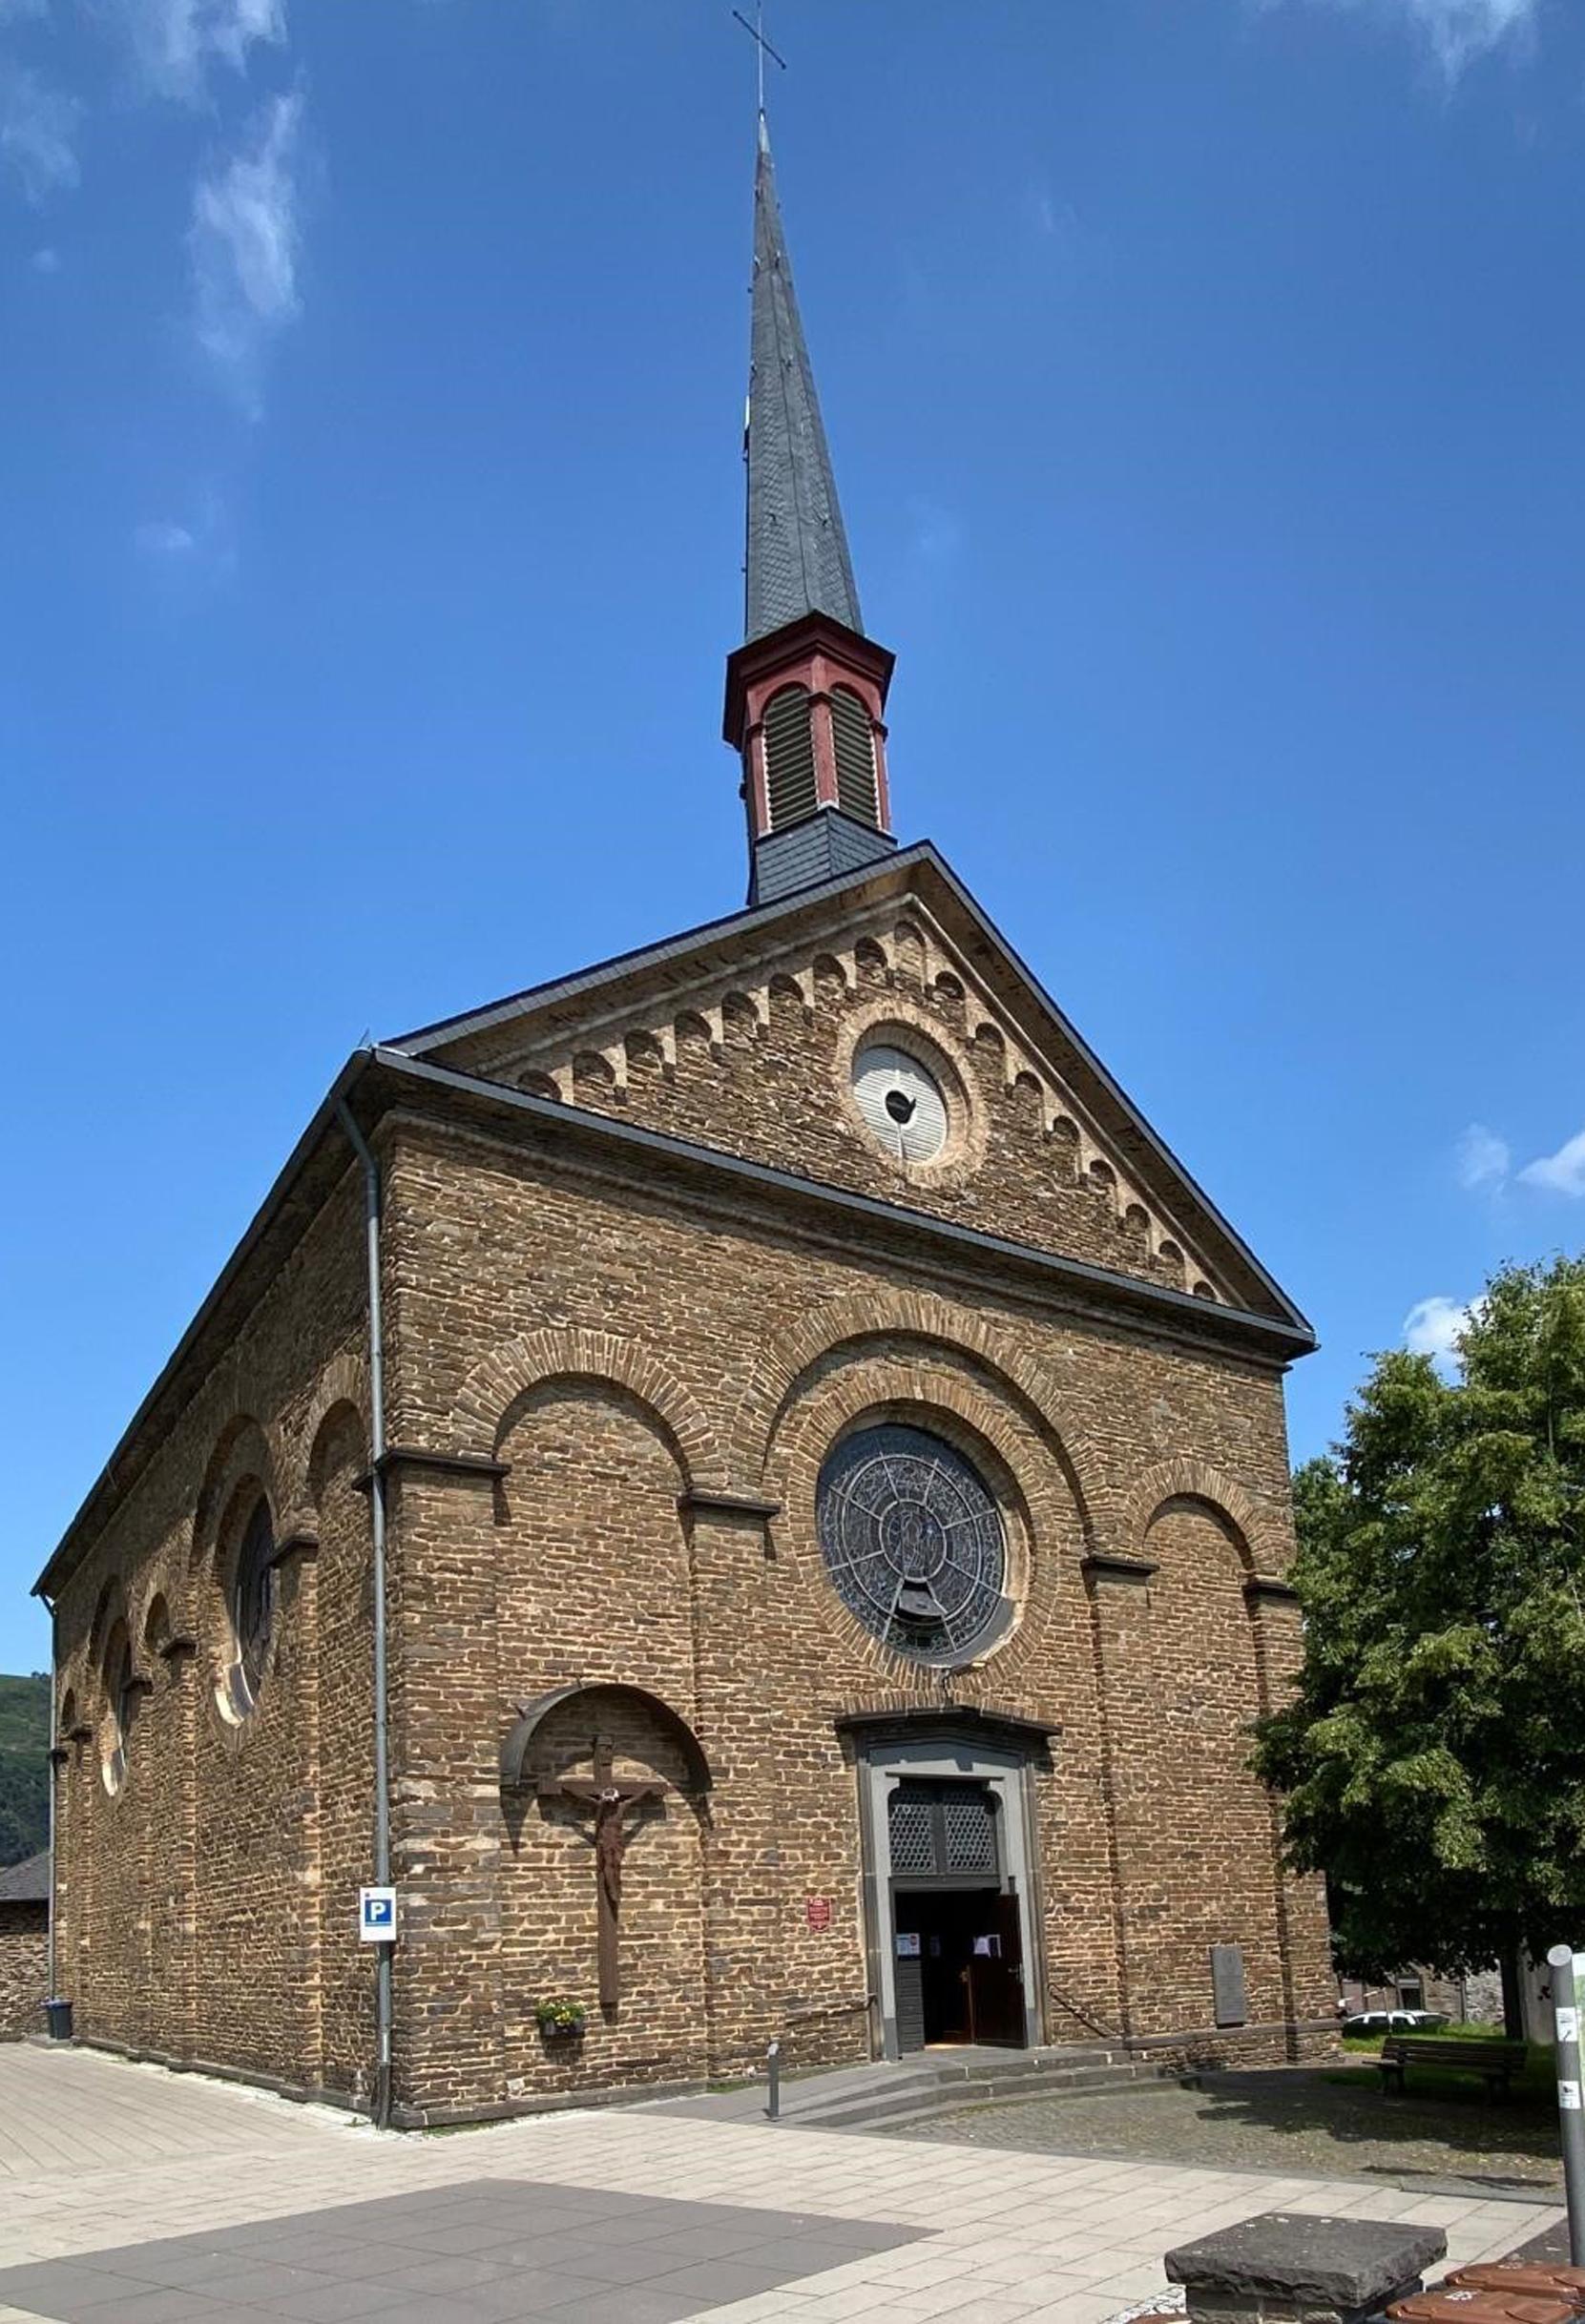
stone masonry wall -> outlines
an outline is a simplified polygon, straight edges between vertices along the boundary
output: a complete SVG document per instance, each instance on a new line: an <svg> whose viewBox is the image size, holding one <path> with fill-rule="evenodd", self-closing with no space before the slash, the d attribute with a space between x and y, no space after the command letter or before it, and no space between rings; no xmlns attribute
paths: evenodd
<svg viewBox="0 0 1585 2324"><path fill-rule="evenodd" d="M845 1712L956 1701L1054 1727L1050 1764L1034 1774L1046 2031L1058 2040L1115 2030L1182 2055L1301 2055L1324 2040L1333 2003L1318 1891L1279 1876L1270 1806L1244 1767L1247 1723L1287 1680L1298 1624L1277 1589L1292 1546L1280 1376L1196 1338L1196 1315L1156 1329L1002 1289L982 1270L894 1266L855 1219L817 1240L776 1220L582 1171L457 1125L392 1116L384 1126L389 1441L464 1463L403 1461L389 1477L393 1824L404 1923L396 1963L395 2093L407 2120L742 2070L778 2035L797 2064L866 2056L872 2032L853 1753L837 1729ZM365 2100L372 2042L372 1958L351 1928L371 1830L371 1626L361 1189L350 1171L185 1407L61 1596L60 1982L86 2038ZM981 1664L945 1679L880 1649L846 1613L824 1571L814 1522L820 1466L843 1431L878 1416L905 1417L948 1436L977 1464L1001 1504L1017 1621ZM562 1684L608 1682L647 1689L699 1736L715 1784L692 1798L666 1719L612 1713L602 1727L620 1775L672 1787L635 1819L624 1865L617 2010L597 2007L593 1824L538 1791L591 1770L594 1738L572 1712L544 1728L528 1785L504 1793L497 1754L521 1705ZM268 1497L280 1558L277 1632L253 1711L227 1713L230 1571L258 1492ZM980 1167L953 1194L981 1224L1035 1235L1028 1158L990 1122ZM1212 2026L1210 1943L1245 1948L1249 2024ZM110 1649L125 1633L138 1680L116 1789ZM590 2009L581 2043L545 2044L533 2004L567 1991ZM710 1065L746 1121L763 1033ZM784 1118L802 1075L803 1015L788 1022ZM1058 1202L1042 1239L1089 1252ZM989 1113L1016 1092L988 1080Z"/></svg>
<svg viewBox="0 0 1585 2324"><path fill-rule="evenodd" d="M48 1908L41 1903L0 1903L0 2039L13 2039L44 2031L43 2004L48 1992Z"/></svg>
<svg viewBox="0 0 1585 2324"><path fill-rule="evenodd" d="M855 1773L833 1722L853 1708L940 1701L944 1681L878 1648L846 1614L824 1575L814 1529L815 1481L833 1439L866 1416L905 1416L948 1435L976 1461L1002 1503L1021 1618L1005 1644L949 1683L953 1698L1058 1726L1052 1771L1036 1777L1051 2035L1084 2039L1096 2024L1198 2055L1283 2056L1325 2045L1333 2004L1316 1888L1279 1877L1270 1802L1246 1770L1247 1725L1283 1676L1282 1601L1244 1588L1285 1566L1291 1539L1280 1380L1274 1373L1190 1344L996 1297L978 1280L928 1288L856 1245L791 1248L772 1228L686 1213L635 1189L564 1180L523 1151L406 1123L388 1145L387 1231L403 1321L392 1438L508 1466L504 1479L409 1473L400 1494L404 1795L396 1834L406 1918L399 1989L397 2085L407 2106L431 2115L613 2081L681 2079L742 2068L778 2034L805 2061L868 2054ZM587 1828L503 1797L494 1759L518 1705L571 1680L649 1689L694 1727L716 1774L705 1825L674 1795L628 1854L621 1933L622 2006L609 2023L594 2005L595 1899ZM1134 1586L1137 1661L1117 1663L1097 1553L1157 1565ZM1208 1948L1216 1941L1245 1948L1249 2024L1215 2030ZM591 2024L574 2055L547 2051L532 2024L533 2000L565 1989L586 2002ZM665 1774L663 1743L633 1736L618 1767ZM709 1500L720 1492L779 1503L769 1523ZM828 1927L810 1925L808 1899L830 1904Z"/></svg>
<svg viewBox="0 0 1585 2324"><path fill-rule="evenodd" d="M364 1465L365 1292L361 1186L350 1169L130 1489L59 1598L61 1766L57 1774L58 1977L82 2037L174 2060L217 2064L302 2087L361 2090L369 2049L368 1961L355 1961L355 1887L368 1873L372 1798L368 1741L368 1502L350 1483ZM228 1595L239 1536L261 1491L269 1502L278 1555L275 1631L256 1705L239 1717L227 1680L237 1653ZM122 1780L113 1789L117 1724L108 1650L130 1636L136 1682Z"/></svg>
<svg viewBox="0 0 1585 2324"><path fill-rule="evenodd" d="M528 1042L521 1027L500 1027L459 1044L457 1061L473 1070L600 1111L1101 1266L1209 1297L1211 1262L1195 1259L1184 1229L1142 1201L1003 1032L970 998L971 971L930 943L906 911L888 928L838 953L821 951L754 992L727 987L706 1010L701 995L682 996L604 1048ZM945 1153L927 1164L907 1164L881 1151L861 1122L848 1092L848 1065L858 1044L891 1038L922 1053L946 1089L955 1128ZM1238 1303L1260 1297L1240 1265L1237 1277L1214 1288Z"/></svg>

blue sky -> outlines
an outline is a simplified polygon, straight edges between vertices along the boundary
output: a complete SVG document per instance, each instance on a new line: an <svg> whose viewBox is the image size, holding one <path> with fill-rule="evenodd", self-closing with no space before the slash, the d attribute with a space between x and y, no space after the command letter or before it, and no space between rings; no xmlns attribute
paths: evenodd
<svg viewBox="0 0 1585 2324"><path fill-rule="evenodd" d="M1295 1454L1324 1446L1369 1351L1413 1336L1434 1344L1495 1262L1579 1246L1585 1201L1580 973L1585 23L1566 0L780 0L767 28L791 65L770 91L781 189L870 631L899 653L889 723L898 830L934 839L1164 1134L1317 1323L1325 1346L1289 1383ZM0 734L7 792L1 929L14 1001L2 1186L8 1500L0 1559L0 1669L39 1663L46 1633L24 1591L348 1049L737 905L745 875L734 765L718 738L722 660L738 635L753 52L716 0L0 0Z"/></svg>

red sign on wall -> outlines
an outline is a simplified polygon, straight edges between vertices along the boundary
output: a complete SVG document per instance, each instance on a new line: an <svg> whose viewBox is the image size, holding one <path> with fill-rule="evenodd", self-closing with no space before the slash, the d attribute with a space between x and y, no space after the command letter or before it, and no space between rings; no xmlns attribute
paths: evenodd
<svg viewBox="0 0 1585 2324"><path fill-rule="evenodd" d="M829 1898L810 1896L805 1899L805 1915L807 1927L812 1931L823 1932L830 1929L832 1919L832 1905Z"/></svg>

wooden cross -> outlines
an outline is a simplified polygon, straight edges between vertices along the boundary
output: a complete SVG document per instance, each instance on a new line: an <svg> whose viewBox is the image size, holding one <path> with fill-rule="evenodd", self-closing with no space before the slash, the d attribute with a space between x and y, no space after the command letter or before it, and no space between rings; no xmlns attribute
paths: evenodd
<svg viewBox="0 0 1585 2324"><path fill-rule="evenodd" d="M596 1875L598 1989L602 2010L615 2012L619 1997L618 1925L623 1859L629 1835L625 1820L630 1810L658 1799L673 1788L660 1779L618 1781L615 1778L613 1746L607 1737L595 1736L591 1745L591 1776L563 1778L559 1783L539 1785L537 1796L543 1802L594 1813L593 1839Z"/></svg>

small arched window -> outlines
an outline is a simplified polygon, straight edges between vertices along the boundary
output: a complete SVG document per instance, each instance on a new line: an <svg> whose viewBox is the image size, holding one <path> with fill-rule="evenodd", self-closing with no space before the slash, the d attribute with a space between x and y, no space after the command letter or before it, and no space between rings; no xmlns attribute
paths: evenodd
<svg viewBox="0 0 1585 2324"><path fill-rule="evenodd" d="M879 824L874 733L869 712L859 696L846 687L834 687L830 703L839 805L845 813L873 828Z"/></svg>
<svg viewBox="0 0 1585 2324"><path fill-rule="evenodd" d="M140 1690L136 1678L131 1641L125 1623L117 1620L108 1642L105 1662L107 1714L102 1770L105 1788L113 1796L120 1792L126 1779L131 1733L136 1717Z"/></svg>
<svg viewBox="0 0 1585 2324"><path fill-rule="evenodd" d="M275 1623L276 1602L275 1535L268 1500L261 1494L245 1525L238 1550L231 1597L231 1612L237 1650L237 1672L241 1709L250 1709L260 1691Z"/></svg>
<svg viewBox="0 0 1585 2324"><path fill-rule="evenodd" d="M819 804L811 723L811 703L808 689L799 683L780 690L766 705L762 728L770 830L774 831L812 815Z"/></svg>

